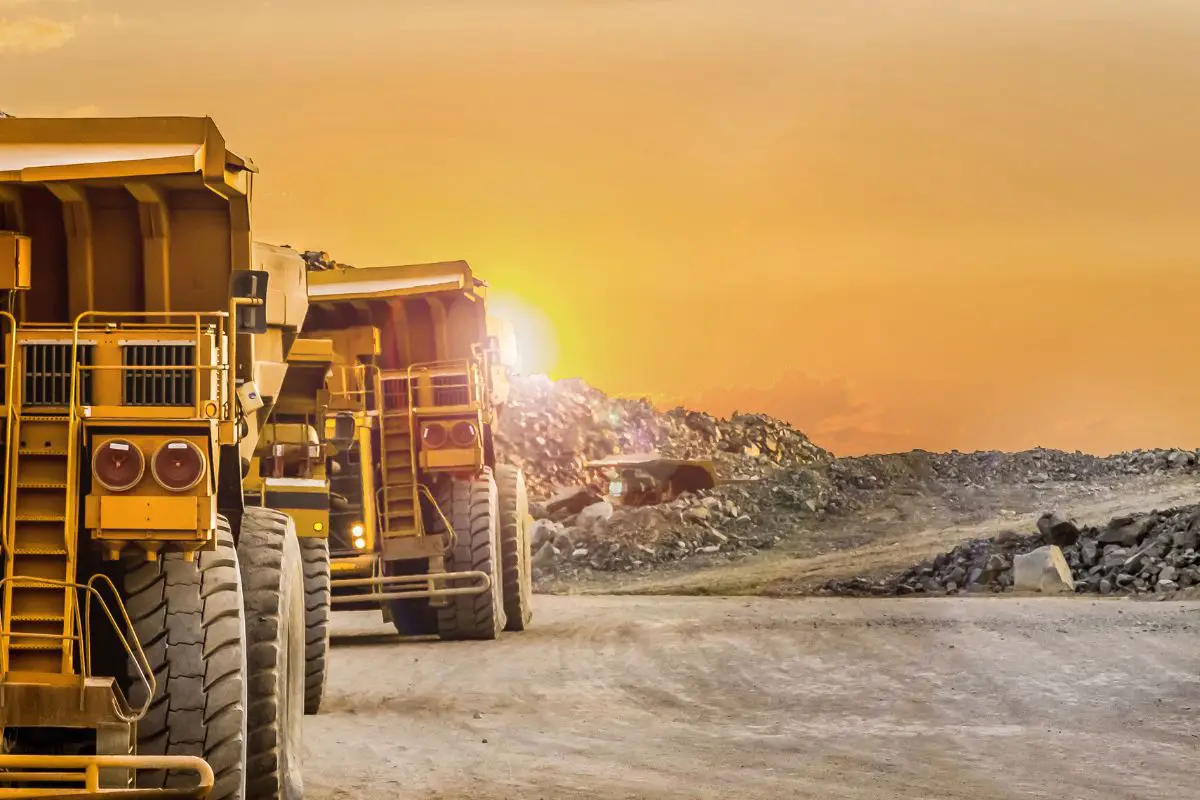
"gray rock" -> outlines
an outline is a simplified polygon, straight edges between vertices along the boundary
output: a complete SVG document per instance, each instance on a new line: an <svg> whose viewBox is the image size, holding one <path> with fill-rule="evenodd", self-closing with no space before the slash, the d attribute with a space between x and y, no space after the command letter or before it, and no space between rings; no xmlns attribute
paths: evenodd
<svg viewBox="0 0 1200 800"><path fill-rule="evenodd" d="M586 558L589 554L589 550L586 548L576 548L572 553L572 558L577 560Z"/></svg>
<svg viewBox="0 0 1200 800"><path fill-rule="evenodd" d="M1173 534L1172 540L1171 544L1177 549L1185 550L1200 547L1200 531L1194 530L1189 527L1189 529L1178 531Z"/></svg>
<svg viewBox="0 0 1200 800"><path fill-rule="evenodd" d="M1107 595L1111 593L1113 589L1112 583L1106 578L1100 580L1098 584L1099 592L1104 595Z"/></svg>
<svg viewBox="0 0 1200 800"><path fill-rule="evenodd" d="M1101 562L1102 566L1106 568L1119 568L1123 566L1128 556L1128 550L1118 547L1106 552Z"/></svg>
<svg viewBox="0 0 1200 800"><path fill-rule="evenodd" d="M1175 583L1179 574L1177 569L1172 566L1163 566L1158 574L1158 579L1160 585L1163 581Z"/></svg>
<svg viewBox="0 0 1200 800"><path fill-rule="evenodd" d="M1095 565L1099 556L1099 549L1097 544L1094 540L1086 539L1080 543L1079 549L1081 562L1084 567L1091 567Z"/></svg>
<svg viewBox="0 0 1200 800"><path fill-rule="evenodd" d="M1080 532L1074 521L1065 519L1054 513L1045 513L1037 522L1037 527L1042 536L1045 543L1058 546L1062 548L1075 544L1079 540Z"/></svg>
<svg viewBox="0 0 1200 800"><path fill-rule="evenodd" d="M1141 518L1120 517L1113 519L1105 529L1099 534L1098 541L1102 544L1117 544L1127 547L1136 546L1154 526L1156 519L1152 514Z"/></svg>
<svg viewBox="0 0 1200 800"><path fill-rule="evenodd" d="M532 549L537 553L545 543L554 541L557 535L562 530L561 525L550 520L542 519L538 519L533 524L529 532Z"/></svg>
<svg viewBox="0 0 1200 800"><path fill-rule="evenodd" d="M586 506L578 515L578 524L583 525L590 524L599 521L607 521L611 519L614 512L614 508L612 504L605 500Z"/></svg>
<svg viewBox="0 0 1200 800"><path fill-rule="evenodd" d="M1178 586L1174 581L1168 580L1159 580L1156 585L1156 589L1161 592L1171 592L1177 590Z"/></svg>

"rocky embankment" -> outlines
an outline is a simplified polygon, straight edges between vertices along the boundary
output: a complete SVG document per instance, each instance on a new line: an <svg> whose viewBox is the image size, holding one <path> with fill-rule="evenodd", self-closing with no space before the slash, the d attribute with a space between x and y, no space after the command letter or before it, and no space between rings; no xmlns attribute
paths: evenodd
<svg viewBox="0 0 1200 800"><path fill-rule="evenodd" d="M831 594L868 595L940 595L970 592L1041 591L1068 591L1102 594L1153 594L1164 597L1200 584L1200 505L1115 518L1102 527L1084 527L1050 512L1039 520L1037 533L1006 532L996 537L967 541L929 561L918 564L899 574L879 579L857 578L826 583L824 591ZM1038 561L1025 579L1021 575L1023 557Z"/></svg>
<svg viewBox="0 0 1200 800"><path fill-rule="evenodd" d="M569 580L597 573L619 573L646 570L687 561L735 558L773 546L806 527L853 519L857 513L895 505L897 500L969 513L973 506L1002 493L1025 492L1030 502L1064 488L1079 492L1106 490L1133 476L1195 469L1198 453L1190 450L1145 450L1103 457L1044 449L1019 452L931 453L926 451L838 458L783 421L759 414L739 414L727 419L684 409L657 411L649 401L613 398L579 380L554 382L541 377L516 379L497 437L500 458L525 470L537 523L532 535L538 576ZM712 490L687 495L661 505L637 508L612 505L603 495L604 483L584 465L605 456L651 452L667 457L711 459L723 484ZM968 585L971 571L988 565L971 562L962 576L938 573L938 578L956 576L956 590ZM1008 558L1022 546L1016 539L996 546L995 554ZM860 586L855 592L888 592Z"/></svg>

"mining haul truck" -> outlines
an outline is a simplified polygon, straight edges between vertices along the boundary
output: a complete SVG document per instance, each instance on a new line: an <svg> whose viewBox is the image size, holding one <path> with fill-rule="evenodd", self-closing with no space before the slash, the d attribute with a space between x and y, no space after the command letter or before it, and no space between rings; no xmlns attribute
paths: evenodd
<svg viewBox="0 0 1200 800"><path fill-rule="evenodd" d="M306 275L299 254L256 257L249 225L253 164L229 151L213 121L199 118L57 119L0 119L0 291L4 296L3 477L0 619L0 799L102 794L139 797L300 798L302 791L298 761L305 686L305 606L301 551L294 521L277 510L245 503L242 486L288 369L287 355L307 312Z"/></svg>
<svg viewBox="0 0 1200 800"><path fill-rule="evenodd" d="M504 630L525 630L532 618L528 500L521 471L497 462L494 432L507 389L506 370L497 355L499 342L488 332L484 284L463 261L420 265L355 269L340 266L308 272L310 312L304 335L332 340L335 363L329 374L327 432L337 454L329 460L331 492L330 531L333 608L380 609L402 635L439 635L444 639L494 639Z"/></svg>

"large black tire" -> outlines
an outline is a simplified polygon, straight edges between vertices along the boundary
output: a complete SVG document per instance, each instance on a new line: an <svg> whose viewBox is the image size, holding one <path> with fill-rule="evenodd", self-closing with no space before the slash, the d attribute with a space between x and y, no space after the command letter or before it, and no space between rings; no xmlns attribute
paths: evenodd
<svg viewBox="0 0 1200 800"><path fill-rule="evenodd" d="M292 518L276 510L260 507L245 508L237 546L243 581L247 625L249 690L247 757L247 800L302 800L303 788L300 770L301 729L305 686L305 601L301 549Z"/></svg>
<svg viewBox="0 0 1200 800"><path fill-rule="evenodd" d="M328 540L320 537L306 537L300 539L303 560L306 616L306 651L305 655L306 671L304 713L309 715L318 714L327 683L329 644L329 622L331 606L330 561Z"/></svg>
<svg viewBox="0 0 1200 800"><path fill-rule="evenodd" d="M438 633L438 625L437 614L427 598L388 600L388 615L398 634L402 636L424 636ZM411 560L385 564L385 575L396 575L425 574L427 570L427 561L419 560Z"/></svg>
<svg viewBox="0 0 1200 800"><path fill-rule="evenodd" d="M506 617L506 631L525 631L532 621L532 598L531 547L527 527L529 515L528 497L523 472L512 465L498 465L495 470L499 502L499 534L502 557L503 600Z"/></svg>
<svg viewBox="0 0 1200 800"><path fill-rule="evenodd" d="M501 578L498 527L498 496L496 484L490 472L486 470L480 478L471 481L451 480L438 504L447 515L456 535L454 545L445 561L446 571L482 571L491 577L491 588L482 594L449 596L447 605L438 609L438 631L441 638L448 640L483 639L488 640L498 638L505 625ZM452 581L449 585L470 585L470 581Z"/></svg>
<svg viewBox="0 0 1200 800"><path fill-rule="evenodd" d="M154 675L158 686L147 715L137 725L139 755L188 755L205 757L215 773L214 800L241 800L245 797L247 748L246 629L238 559L227 520L219 516L216 550L201 553L190 563L178 554L169 554L150 562L141 553L123 558L123 600ZM138 788L181 788L194 785L195 776L144 770L136 775ZM130 678L129 700L136 709L146 702L146 694L132 660L127 667Z"/></svg>

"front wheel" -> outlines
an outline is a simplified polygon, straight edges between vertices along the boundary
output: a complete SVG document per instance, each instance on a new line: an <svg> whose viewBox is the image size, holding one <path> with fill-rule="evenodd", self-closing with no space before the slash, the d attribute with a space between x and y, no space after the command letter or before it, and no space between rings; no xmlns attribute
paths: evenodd
<svg viewBox="0 0 1200 800"><path fill-rule="evenodd" d="M241 568L247 621L249 688L247 796L251 800L302 800L303 786L300 770L301 724L304 708L305 676L305 597L300 544L291 518L277 510L250 506L244 512L237 549Z"/></svg>
<svg viewBox="0 0 1200 800"><path fill-rule="evenodd" d="M502 596L498 526L498 498L497 485L488 469L479 478L468 481L452 479L439 501L439 506L446 512L455 534L454 543L445 561L448 572L481 571L490 576L491 584L487 591L480 594L450 596L446 605L438 609L438 632L443 640L497 639L505 625L505 614ZM451 586L469 585L472 581L450 581Z"/></svg>

